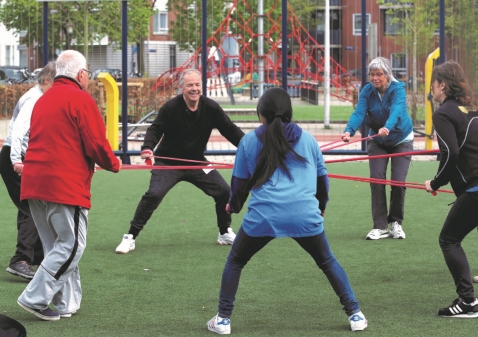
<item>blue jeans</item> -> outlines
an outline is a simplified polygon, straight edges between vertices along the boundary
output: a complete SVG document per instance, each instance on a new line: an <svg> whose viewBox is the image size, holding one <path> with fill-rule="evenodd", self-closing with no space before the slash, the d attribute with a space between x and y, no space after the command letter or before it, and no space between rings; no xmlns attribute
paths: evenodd
<svg viewBox="0 0 478 337"><path fill-rule="evenodd" d="M468 303L473 302L475 298L469 263L466 255L461 245L461 243L468 234L478 226L478 192L466 192L458 197L451 208L447 216L439 237L439 242L445 261L452 276L456 287L456 292L461 299Z"/></svg>
<svg viewBox="0 0 478 337"><path fill-rule="evenodd" d="M220 317L229 318L231 316L242 270L249 260L268 243L275 237L252 237L246 234L241 227L238 232L227 259L223 273L222 278L219 300L218 312ZM359 303L356 299L346 274L344 270L331 251L324 230L321 234L311 237L293 238L305 251L309 253L326 276L338 297L347 315L349 316L360 311Z"/></svg>

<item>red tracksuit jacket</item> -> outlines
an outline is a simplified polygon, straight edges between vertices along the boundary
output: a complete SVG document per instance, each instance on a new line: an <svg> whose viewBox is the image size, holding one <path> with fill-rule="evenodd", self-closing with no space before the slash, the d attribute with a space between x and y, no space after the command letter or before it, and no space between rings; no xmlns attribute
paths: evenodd
<svg viewBox="0 0 478 337"><path fill-rule="evenodd" d="M106 132L103 119L95 102L89 94L81 89L80 85L71 78L60 76L55 78L53 86L38 100L33 109L30 128L30 139L24 162L24 167L22 172L21 199L36 199L63 204L91 208L91 198L90 189L95 163L109 171L118 172L120 167L118 158L116 158L106 138Z"/></svg>

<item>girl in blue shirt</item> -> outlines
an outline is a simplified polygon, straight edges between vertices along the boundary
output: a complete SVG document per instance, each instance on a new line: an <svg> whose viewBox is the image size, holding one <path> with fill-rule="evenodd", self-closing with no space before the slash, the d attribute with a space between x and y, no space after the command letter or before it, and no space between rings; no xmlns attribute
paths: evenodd
<svg viewBox="0 0 478 337"><path fill-rule="evenodd" d="M240 212L250 192L251 196L243 222L230 251L223 273L219 301L218 314L207 323L208 329L219 334L230 334L230 319L242 269L252 257L274 238L291 237L313 258L320 269L324 272L348 315L352 330L364 330L367 326L367 321L361 311L345 272L330 250L323 226L325 209L328 198L328 178L322 154L315 138L296 124L291 123L292 113L291 100L286 91L280 88L271 88L265 92L259 101L257 109L259 118L263 125L243 137L237 151L231 184L231 195L226 209L230 214Z"/></svg>

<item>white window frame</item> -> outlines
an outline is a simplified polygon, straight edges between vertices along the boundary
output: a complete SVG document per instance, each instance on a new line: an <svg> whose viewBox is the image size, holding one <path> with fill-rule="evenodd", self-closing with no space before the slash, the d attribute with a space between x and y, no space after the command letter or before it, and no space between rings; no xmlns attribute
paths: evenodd
<svg viewBox="0 0 478 337"><path fill-rule="evenodd" d="M356 13L358 14L353 14L352 17L353 22L352 23L353 31L353 35L355 36L359 36L362 34L361 29L361 21L360 24L360 28L357 29L356 27L356 23L357 19L361 19L362 14ZM371 15L372 14L368 13L366 15L367 20L366 27L366 35L368 35L368 27L371 23Z"/></svg>
<svg viewBox="0 0 478 337"><path fill-rule="evenodd" d="M167 35L168 33L168 12L166 11L158 11L153 17L153 34L158 35ZM165 16L165 27L160 27L161 23L161 16ZM157 25L155 24L157 21Z"/></svg>

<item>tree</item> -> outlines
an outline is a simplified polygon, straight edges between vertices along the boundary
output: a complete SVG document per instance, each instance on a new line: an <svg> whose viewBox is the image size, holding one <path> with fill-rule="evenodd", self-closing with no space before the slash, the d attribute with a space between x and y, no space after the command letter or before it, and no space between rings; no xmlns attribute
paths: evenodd
<svg viewBox="0 0 478 337"><path fill-rule="evenodd" d="M156 12L154 8L156 0L128 0L128 42L136 45L138 73L139 72L144 74L144 44L145 38L150 34L150 27L149 25L151 18ZM118 22L121 18L121 13L122 7L120 2L102 1L101 15L103 22ZM102 37L107 36L109 40L113 42L121 48L121 42L122 32L117 25L103 24L99 27L98 32Z"/></svg>
<svg viewBox="0 0 478 337"><path fill-rule="evenodd" d="M169 32L175 42L176 41L180 49L192 53L199 49L202 45L202 0L169 0L167 4L168 11L174 12L176 16L176 20L170 22ZM207 16L207 37L211 36L218 28L226 16L228 8L225 1L217 0L215 1L208 1Z"/></svg>
<svg viewBox="0 0 478 337"><path fill-rule="evenodd" d="M419 56L425 55L431 51L430 48L434 37L434 33L437 28L439 4L437 0L396 0L390 2L383 0L376 0L379 5L386 5L390 7L386 14L394 15L394 18L390 20L390 24L398 24L400 28L399 33L394 39L406 49L408 55L412 55L412 86L411 117L414 124L418 121L416 117L417 111L417 98L418 88L417 84L418 66L417 60Z"/></svg>
<svg viewBox="0 0 478 337"><path fill-rule="evenodd" d="M118 29L118 22L121 22L121 2L110 1L58 2L49 2L48 34L49 58L54 58L57 50L63 50L71 46L72 40L76 40L75 47L84 53L88 58L88 45L93 42L98 42L107 35L109 39L109 43L121 48L121 29ZM34 0L4 0L0 7L0 20L7 28L15 33L24 32L22 42L29 46L34 45L39 46L39 52L42 52L43 36L43 4ZM128 41L138 45L138 69L142 70L143 64L142 45L145 38L149 33L149 25L150 19L155 12L154 8L155 0L128 0Z"/></svg>
<svg viewBox="0 0 478 337"><path fill-rule="evenodd" d="M460 63L465 70L471 83L475 88L475 93L477 89L476 79L478 75L478 23L477 19L478 9L476 0L449 0L445 9L445 32L449 40L450 49L447 50L445 55L448 60L454 60Z"/></svg>

